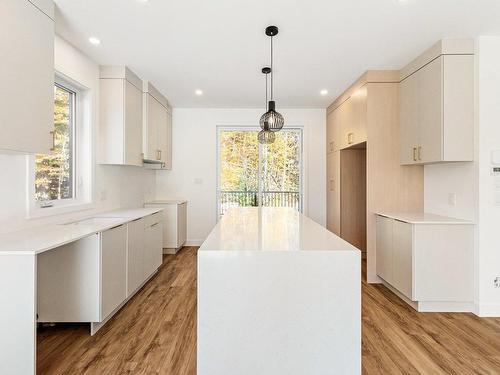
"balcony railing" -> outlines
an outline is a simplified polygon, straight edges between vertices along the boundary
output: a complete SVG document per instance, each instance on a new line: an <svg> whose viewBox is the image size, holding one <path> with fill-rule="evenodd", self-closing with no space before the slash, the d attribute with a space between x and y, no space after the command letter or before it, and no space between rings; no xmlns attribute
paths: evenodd
<svg viewBox="0 0 500 375"><path fill-rule="evenodd" d="M219 191L220 205L220 214L223 215L229 208L236 207L240 207L259 206L259 192L255 191ZM261 196L262 206L267 207L290 207L300 211L301 206L300 193L292 191L263 191Z"/></svg>

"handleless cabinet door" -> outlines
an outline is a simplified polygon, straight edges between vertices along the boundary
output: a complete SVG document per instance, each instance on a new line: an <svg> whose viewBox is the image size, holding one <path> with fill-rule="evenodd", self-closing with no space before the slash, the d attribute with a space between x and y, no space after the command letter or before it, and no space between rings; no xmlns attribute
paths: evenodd
<svg viewBox="0 0 500 375"><path fill-rule="evenodd" d="M144 280L144 252L145 248L144 223L144 219L139 219L129 223L127 228L128 232L127 261L127 297L133 294L142 283Z"/></svg>
<svg viewBox="0 0 500 375"><path fill-rule="evenodd" d="M430 63L417 72L419 83L419 93L418 97L419 109L419 129L420 141L418 145L417 156L419 162L423 163L439 161L443 159L443 94L443 55Z"/></svg>
<svg viewBox="0 0 500 375"><path fill-rule="evenodd" d="M389 283L393 283L393 220L385 217L377 216L376 229L376 267L377 275Z"/></svg>
<svg viewBox="0 0 500 375"><path fill-rule="evenodd" d="M411 224L395 220L394 219L393 226L393 286L396 288L408 298L412 299L412 277L413 273L412 269L413 239L413 227Z"/></svg>
<svg viewBox="0 0 500 375"><path fill-rule="evenodd" d="M144 136L144 158L150 160L159 160L158 135L159 127L164 118L163 114L164 108L153 96L147 93L143 93L146 111L146 120Z"/></svg>
<svg viewBox="0 0 500 375"><path fill-rule="evenodd" d="M152 274L161 266L162 262L163 247L162 234L162 222L160 221L147 226L144 231L145 239L144 266L145 278L149 277Z"/></svg>
<svg viewBox="0 0 500 375"><path fill-rule="evenodd" d="M0 48L2 52L0 72L0 125L1 129L0 144L0 149L28 153L49 154L52 143L52 137L50 133L54 126L54 21L30 2L26 0L1 0L0 5ZM53 9L53 4L44 1L44 9L50 14Z"/></svg>
<svg viewBox="0 0 500 375"><path fill-rule="evenodd" d="M142 91L129 82L125 80L125 104L124 145L124 154L125 164L128 165L142 166L142 143L143 131L142 133L143 107Z"/></svg>
<svg viewBox="0 0 500 375"><path fill-rule="evenodd" d="M106 231L101 233L101 321L105 318L123 302L126 298L126 269L127 233L126 224Z"/></svg>
<svg viewBox="0 0 500 375"><path fill-rule="evenodd" d="M400 85L400 148L401 146L400 152L401 164L414 164L418 163L419 129L418 115L419 111L418 82L417 72L402 81Z"/></svg>

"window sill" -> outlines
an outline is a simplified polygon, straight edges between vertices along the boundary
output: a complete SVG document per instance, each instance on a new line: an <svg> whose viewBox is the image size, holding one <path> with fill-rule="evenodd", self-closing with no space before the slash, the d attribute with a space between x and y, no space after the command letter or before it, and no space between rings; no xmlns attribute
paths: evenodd
<svg viewBox="0 0 500 375"><path fill-rule="evenodd" d="M68 204L60 206L49 207L43 208L30 208L28 214L26 218L29 219L36 219L46 217L78 212L88 210L95 208L93 203L71 203L73 204Z"/></svg>

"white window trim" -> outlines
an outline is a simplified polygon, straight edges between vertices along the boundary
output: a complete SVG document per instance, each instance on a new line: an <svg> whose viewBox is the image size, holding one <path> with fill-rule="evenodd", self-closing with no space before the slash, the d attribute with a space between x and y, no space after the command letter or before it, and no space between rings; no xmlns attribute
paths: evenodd
<svg viewBox="0 0 500 375"><path fill-rule="evenodd" d="M92 141L93 137L92 130L91 94L89 89L68 77L60 73L56 72L55 79L55 83L76 92L75 107L75 127L73 130L75 134L75 143L73 148L74 190L74 197L69 199L53 200L49 202L53 205L49 207L41 207L40 202L35 201L35 155L31 155L27 157L27 218L29 219L75 212L95 208L92 200L93 192L93 172Z"/></svg>

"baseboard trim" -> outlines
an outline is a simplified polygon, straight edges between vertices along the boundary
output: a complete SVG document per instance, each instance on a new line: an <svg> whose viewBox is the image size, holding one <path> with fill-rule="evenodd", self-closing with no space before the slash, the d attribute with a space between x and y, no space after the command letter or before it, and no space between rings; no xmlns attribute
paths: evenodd
<svg viewBox="0 0 500 375"><path fill-rule="evenodd" d="M188 239L183 246L201 246L203 244L204 240L202 239Z"/></svg>
<svg viewBox="0 0 500 375"><path fill-rule="evenodd" d="M480 304L476 304L475 314L476 313L479 317L500 317L500 304L498 303L478 303Z"/></svg>

